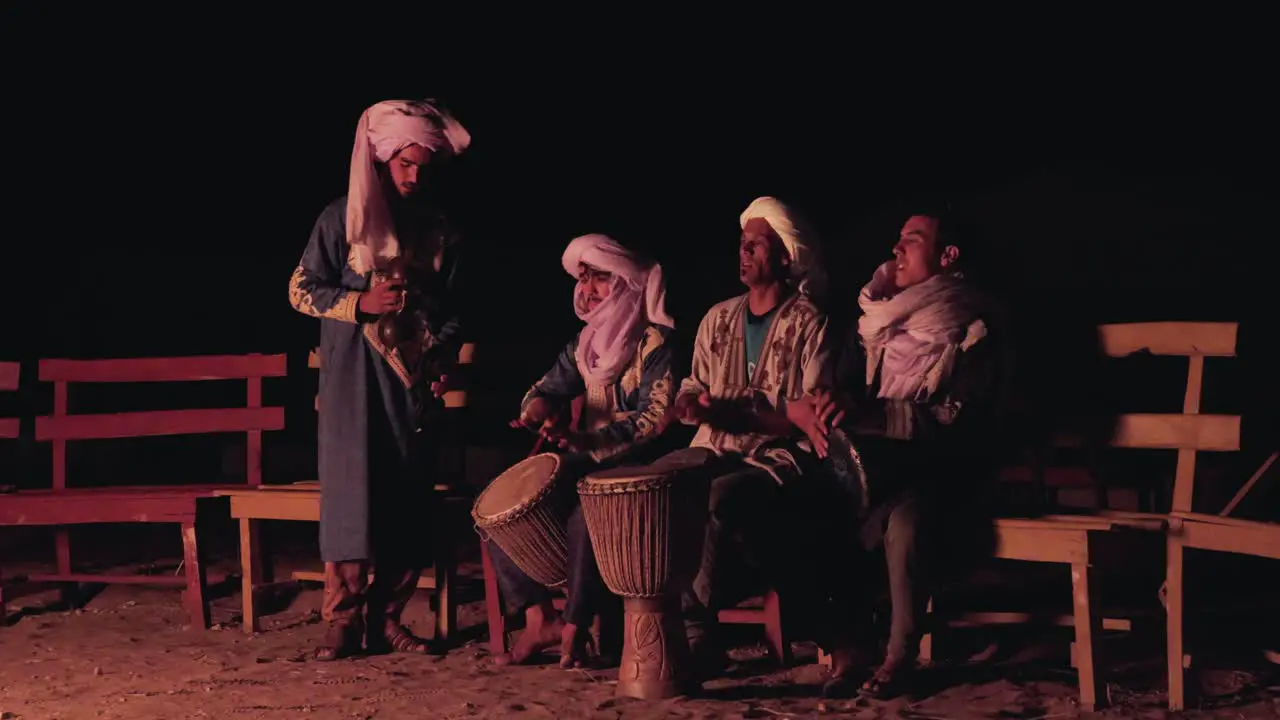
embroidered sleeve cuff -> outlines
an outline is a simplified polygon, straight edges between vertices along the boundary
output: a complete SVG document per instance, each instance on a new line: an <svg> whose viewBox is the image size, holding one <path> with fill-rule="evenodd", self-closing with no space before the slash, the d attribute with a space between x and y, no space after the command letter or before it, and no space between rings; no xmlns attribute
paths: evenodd
<svg viewBox="0 0 1280 720"><path fill-rule="evenodd" d="M330 318L346 322L353 323L357 323L357 311L360 295L358 291L350 291L343 294L333 306L324 315Z"/></svg>

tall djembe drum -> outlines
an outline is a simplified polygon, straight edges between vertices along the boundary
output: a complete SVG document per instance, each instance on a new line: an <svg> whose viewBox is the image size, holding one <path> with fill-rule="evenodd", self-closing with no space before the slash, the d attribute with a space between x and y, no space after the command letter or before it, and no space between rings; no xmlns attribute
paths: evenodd
<svg viewBox="0 0 1280 720"><path fill-rule="evenodd" d="M702 465L702 458L684 460L668 458L648 466L614 469L590 474L577 485L581 506L603 581L611 591L625 599L624 642L616 694L644 699L661 699L690 691L690 655L680 610L680 593L691 584L700 564L707 517L707 482L692 472Z"/></svg>

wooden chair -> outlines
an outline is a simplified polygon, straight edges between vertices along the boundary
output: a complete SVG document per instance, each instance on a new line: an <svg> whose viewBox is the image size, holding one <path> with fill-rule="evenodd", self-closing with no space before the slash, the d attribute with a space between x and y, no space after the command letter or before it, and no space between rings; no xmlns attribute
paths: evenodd
<svg viewBox="0 0 1280 720"><path fill-rule="evenodd" d="M68 441L113 439L217 433L245 433L247 437L246 478L250 487L261 483L262 432L284 428L283 407L262 407L262 378L286 375L286 357L281 354L96 360L40 360L39 380L54 383L54 414L36 418L36 441L51 441L53 456L52 489L28 490L0 497L0 525L55 526L57 572L21 578L31 583L114 583L185 587L184 600L193 626L208 627L209 621L205 573L197 532L198 511L215 501L215 492L229 485L195 485L68 487L66 454ZM67 525L92 523L172 523L180 525L184 551L185 578L145 575L106 575L74 572ZM68 414L69 385L79 383L129 383L203 381L211 380L242 380L248 382L245 408L191 409L95 414Z"/></svg>
<svg viewBox="0 0 1280 720"><path fill-rule="evenodd" d="M1236 353L1237 326L1233 323L1168 323L1152 329L1150 336L1141 342L1131 341L1130 346L1147 347L1153 354L1182 355L1190 358L1181 425L1168 430L1177 432L1180 445L1168 524L1165 585L1169 710L1178 711L1186 707L1185 670L1190 667L1191 658L1186 652L1183 639L1185 590L1183 579L1185 549L1207 550L1280 560L1280 524L1237 519L1229 516L1275 464L1280 452L1273 452L1217 516L1193 512L1196 453L1201 450L1226 451L1240 450L1240 417L1199 414L1205 357L1234 357Z"/></svg>
<svg viewBox="0 0 1280 720"><path fill-rule="evenodd" d="M995 558L1067 565L1071 570L1073 613L1049 619L1053 624L1071 626L1075 632L1073 655L1079 678L1081 708L1089 712L1105 704L1105 694L1101 694L1099 639L1102 630L1128 630L1133 626L1130 618L1104 617L1098 601L1100 576L1105 569L1127 570L1135 557L1157 557L1171 521L1169 516L1153 513L1099 511L1088 514L1053 515L1033 518L997 518ZM1196 451L1231 451L1239 449L1239 417L1198 414L1203 357L1234 355L1236 325L1223 323L1137 323L1099 326L1100 343L1107 357L1118 358L1145 351L1152 354L1190 357L1190 370L1182 414L1124 414L1116 418L1107 446L1116 448L1177 450L1178 468L1175 480L1175 509L1184 495L1188 505ZM969 613L943 614L931 606L930 627L1023 623L1033 619L1029 613ZM921 657L927 661L935 651L931 632L922 640ZM1058 446L1080 446L1080 438L1062 437L1054 439ZM1175 614L1170 600L1170 615Z"/></svg>
<svg viewBox="0 0 1280 720"><path fill-rule="evenodd" d="M250 634L261 631L259 602L262 594L275 584L272 563L264 542L265 520L320 521L320 489L318 481L305 481L286 485L265 486L254 489L227 490L219 493L230 498L230 515L239 521L242 579L243 629ZM436 482L435 491L445 494L441 521L435 525L436 540L433 544L436 554L433 564L416 583L418 588L434 593L437 603L435 639L447 642L455 633L457 625L457 602L452 591L457 579L455 545L458 535L453 518L460 514L455 508L465 504L465 496L456 496L458 488L450 482ZM446 408L456 415L468 407L467 372L474 361L475 345L467 342L459 349L458 370L460 386L447 392L442 399ZM323 571L294 571L291 581L323 582ZM458 443L460 476L465 478L465 444ZM321 368L318 350L311 350L308 357L308 366L313 369ZM320 411L318 394L314 407Z"/></svg>
<svg viewBox="0 0 1280 720"><path fill-rule="evenodd" d="M1174 450L1178 453L1172 500L1173 511L1190 510L1197 452L1227 452L1240 450L1240 420L1239 416L1200 414L1201 390L1205 356L1232 357L1235 353L1237 329L1236 323L1187 323L1165 322L1104 325L1098 328L1103 352L1113 359L1137 354L1188 357L1188 372L1181 414L1129 414L1118 416L1109 445L1114 448ZM1170 667L1181 666L1181 550L1176 543L1178 519L1159 513L1117 512L1102 510L1086 521L1108 523L1107 532L1091 530L1083 568L1092 572L1108 560L1120 565L1137 557L1159 557L1158 552L1136 553L1129 547L1136 539L1148 544L1153 534L1165 541L1166 570L1170 599L1166 612L1169 625ZM1081 677L1083 701L1086 684L1099 673L1098 660L1094 636L1104 624L1095 605L1079 606L1077 597L1075 656ZM1170 704L1181 706L1181 672L1176 681L1170 677ZM1040 520L1047 523L1082 523L1081 515L1058 515ZM1117 536L1115 529L1138 529L1146 531L1141 538ZM1036 541L1052 530L1033 531ZM1073 582L1082 568L1073 563ZM1059 444L1078 444L1065 437ZM1082 641L1081 626L1090 628ZM1091 593L1096 591L1086 580L1085 587ZM1087 621L1079 616L1086 611L1089 617ZM1081 589L1076 581L1076 596Z"/></svg>

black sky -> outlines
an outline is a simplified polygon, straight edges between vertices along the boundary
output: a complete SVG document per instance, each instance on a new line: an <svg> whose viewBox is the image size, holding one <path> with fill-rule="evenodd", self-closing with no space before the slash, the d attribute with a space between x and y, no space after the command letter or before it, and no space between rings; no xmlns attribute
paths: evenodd
<svg viewBox="0 0 1280 720"><path fill-rule="evenodd" d="M782 53L760 32L747 42L731 35L668 44L642 30L624 43L616 26L603 35L504 31L462 39L437 28L406 56L408 39L350 48L298 27L285 39L231 9L209 22L203 41L189 20L9 10L5 122L8 227L5 272L17 280L14 304L20 331L6 335L0 357L18 359L235 352L302 352L316 341L316 325L287 308L285 285L320 208L344 191L353 129L362 107L385 97L444 96L473 135L473 148L448 170L450 204L473 246L471 276L486 302L479 334L528 347L540 367L575 328L558 253L575 234L604 231L649 250L667 266L676 318L690 331L709 304L736 292L734 245L739 211L758 194L783 196L810 211L852 289L888 251L904 206L915 199L943 196L975 215L989 237L990 277L1027 313L1081 320L1267 317L1250 297L1266 288L1277 257L1272 205L1274 143L1254 79L1264 70L1256 61L1223 56L1207 66L1203 43L1131 48L1129 63L1102 57L1082 35L1033 59L1036 36L1004 45L953 32L962 49L924 58L919 43L893 42L909 26L862 27L843 44L825 39L799 53ZM870 50L857 45L878 34L888 41ZM530 381L524 368L514 371L513 387ZM374 22L354 14L346 25Z"/></svg>

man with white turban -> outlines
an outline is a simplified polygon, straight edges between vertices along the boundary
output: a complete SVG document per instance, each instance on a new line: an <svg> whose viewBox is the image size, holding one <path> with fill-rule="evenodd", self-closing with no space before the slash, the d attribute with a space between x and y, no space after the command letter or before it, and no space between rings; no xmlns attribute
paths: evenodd
<svg viewBox="0 0 1280 720"><path fill-rule="evenodd" d="M696 338L691 374L682 383L673 405L672 418L699 427L690 447L676 452L682 463L703 460L710 487L709 519L701 568L683 604L691 649L703 677L718 671L725 658L715 633L718 612L759 591L745 586L753 580L728 568L735 556L751 556L775 589L786 583L778 575L785 572L782 524L792 493L782 491L799 474L804 438L822 439L814 432L812 405L798 402L814 396L823 377L826 317L808 296L806 279L816 252L817 237L798 212L772 197L754 200L740 218L739 275L748 292L713 306L700 323ZM810 411L805 416L793 414L793 408Z"/></svg>
<svg viewBox="0 0 1280 720"><path fill-rule="evenodd" d="M458 239L429 200L427 169L467 148L471 137L452 116L433 101L380 101L361 114L355 137L347 195L333 202L321 213L289 285L290 304L299 312L321 320L318 467L321 490L320 546L326 570L322 615L330 626L316 659L330 660L362 650L428 653L430 648L401 625L400 617L427 559L427 538L413 534L432 504L423 418L437 404L442 371L456 355L461 339ZM393 337L378 332L378 319L390 313L397 316ZM375 580L366 588L372 558Z"/></svg>
<svg viewBox="0 0 1280 720"><path fill-rule="evenodd" d="M573 308L586 327L563 349L553 367L527 392L513 426L529 428L570 452L562 458L558 481L570 488L585 474L606 465L656 454L650 442L657 436L668 407L672 383L670 347L665 342L675 323L665 311L665 286L660 265L642 260L638 255L605 235L593 234L571 240L561 259L565 271L577 280L573 295ZM560 646L562 667L574 667L584 659L590 627L606 594L580 507L568 508L567 540L569 559L568 597L563 616L553 607L548 589L527 576L495 542L488 545L508 613L526 612L526 629L510 653L499 658L499 664L524 663L544 649ZM571 403L584 396L580 417L572 418Z"/></svg>

